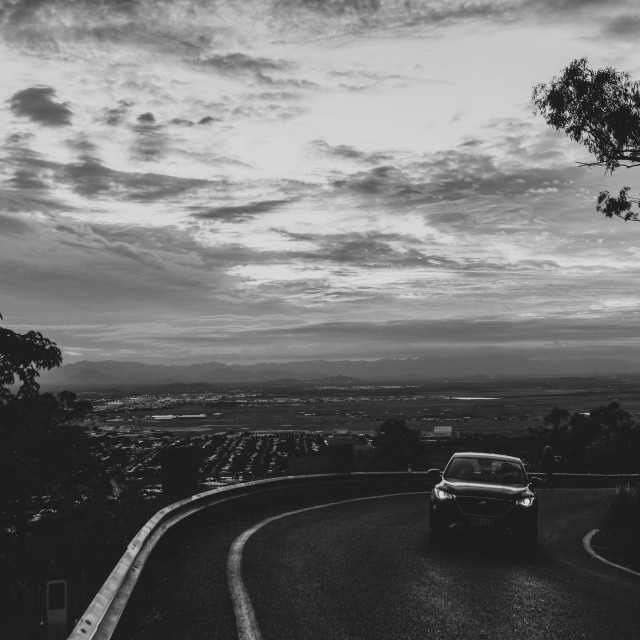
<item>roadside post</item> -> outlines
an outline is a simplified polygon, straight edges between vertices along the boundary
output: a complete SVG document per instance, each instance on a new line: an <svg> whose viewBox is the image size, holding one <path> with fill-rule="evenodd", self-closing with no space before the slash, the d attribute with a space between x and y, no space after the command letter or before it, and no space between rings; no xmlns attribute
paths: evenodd
<svg viewBox="0 0 640 640"><path fill-rule="evenodd" d="M67 623L67 584L65 580L52 580L47 582L46 589L47 623L47 640L65 640L68 634Z"/></svg>

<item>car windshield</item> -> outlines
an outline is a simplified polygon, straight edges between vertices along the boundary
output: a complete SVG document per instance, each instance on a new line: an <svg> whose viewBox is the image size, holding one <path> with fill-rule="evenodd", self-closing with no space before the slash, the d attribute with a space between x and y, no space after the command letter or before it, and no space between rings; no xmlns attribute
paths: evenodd
<svg viewBox="0 0 640 640"><path fill-rule="evenodd" d="M522 485L526 484L524 471L520 463L498 458L465 456L452 459L445 470L443 478L453 480L462 480L466 482L471 482L514 485Z"/></svg>

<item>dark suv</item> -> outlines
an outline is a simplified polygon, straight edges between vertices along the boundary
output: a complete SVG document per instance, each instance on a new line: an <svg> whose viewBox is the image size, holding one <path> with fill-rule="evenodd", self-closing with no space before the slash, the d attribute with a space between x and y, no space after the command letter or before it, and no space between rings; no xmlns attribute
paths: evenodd
<svg viewBox="0 0 640 640"><path fill-rule="evenodd" d="M523 463L519 458L498 454L464 452L454 454L446 465L444 472L432 468L427 476L438 481L431 493L429 527L429 537L431 542L439 542L449 534L458 532L463 533L501 535L515 538L526 548L532 549L536 546L538 531L538 500L530 485Z"/></svg>

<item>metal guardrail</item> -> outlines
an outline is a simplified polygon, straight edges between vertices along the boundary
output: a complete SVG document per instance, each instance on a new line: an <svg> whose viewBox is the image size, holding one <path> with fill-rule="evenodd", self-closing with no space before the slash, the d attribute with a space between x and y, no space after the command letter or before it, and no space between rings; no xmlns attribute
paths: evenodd
<svg viewBox="0 0 640 640"><path fill-rule="evenodd" d="M152 551L163 535L171 528L186 518L200 511L244 497L299 488L334 488L344 485L352 487L373 485L384 482L386 491L390 488L388 484L400 486L410 483L425 488L430 484L426 477L426 472L379 472L373 473L327 474L308 476L291 476L250 482L216 489L192 496L163 508L150 519L135 536L119 561L70 634L69 640L109 640L115 632L116 627L141 573ZM558 474L553 475L553 486L558 488L585 487L614 487L620 484L640 483L640 474L613 475L595 474ZM544 477L544 474L532 473L529 477Z"/></svg>
<svg viewBox="0 0 640 640"><path fill-rule="evenodd" d="M561 473L552 473L551 487L556 488L613 488L619 485L633 484L640 484L640 474L583 474ZM544 473L534 472L528 474L529 478L536 477L542 479L546 477Z"/></svg>

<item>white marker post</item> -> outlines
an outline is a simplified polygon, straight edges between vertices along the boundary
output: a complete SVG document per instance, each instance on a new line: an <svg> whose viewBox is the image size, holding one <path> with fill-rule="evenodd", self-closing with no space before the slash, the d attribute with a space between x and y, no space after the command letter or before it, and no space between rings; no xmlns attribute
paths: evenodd
<svg viewBox="0 0 640 640"><path fill-rule="evenodd" d="M68 637L67 622L67 584L65 580L53 580L47 582L46 593L47 615L47 636L48 640L64 640Z"/></svg>

